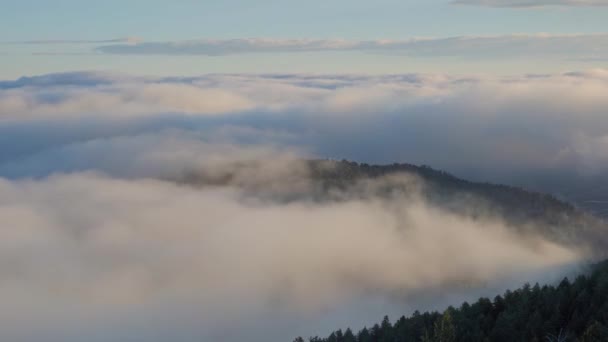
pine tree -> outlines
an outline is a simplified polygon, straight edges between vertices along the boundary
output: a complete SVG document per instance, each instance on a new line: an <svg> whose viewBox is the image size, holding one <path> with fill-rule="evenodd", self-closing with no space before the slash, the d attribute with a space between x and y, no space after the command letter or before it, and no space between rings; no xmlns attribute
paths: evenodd
<svg viewBox="0 0 608 342"><path fill-rule="evenodd" d="M453 321L451 310L446 310L442 316L440 320L436 321L434 329L434 342L456 342L456 330Z"/></svg>
<svg viewBox="0 0 608 342"><path fill-rule="evenodd" d="M588 326L580 340L580 342L608 342L608 328L596 321Z"/></svg>

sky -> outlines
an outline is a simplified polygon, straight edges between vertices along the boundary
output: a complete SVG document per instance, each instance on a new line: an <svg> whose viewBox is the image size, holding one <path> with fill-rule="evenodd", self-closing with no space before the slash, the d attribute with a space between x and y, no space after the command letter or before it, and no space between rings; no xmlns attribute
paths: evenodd
<svg viewBox="0 0 608 342"><path fill-rule="evenodd" d="M441 39L452 37L465 37L527 35L590 35L606 33L608 26L605 19L608 11L604 1L516 1L512 0L468 1L431 0L425 1L402 0L298 1L258 0L196 1L180 0L169 3L165 1L80 1L72 0L50 1L3 1L0 16L0 78L8 79L26 75L75 70L109 70L151 75L170 74L189 75L205 73L224 72L342 72L388 73L421 72L477 73L547 72L595 68L606 63L607 51L596 51L590 44L583 50L540 56L523 51L505 56L499 52L511 50L509 45L493 45L496 55L484 58L482 51L452 50L429 54L412 49L371 49L304 51L279 51L263 48L254 53L249 48L227 55L184 54L150 53L129 54L107 51L99 47L117 44L176 43L187 41L224 41L238 39L294 40L403 41L419 38ZM530 47L537 43L532 41L524 43ZM605 43L603 38L596 45ZM437 50L443 47L439 41Z"/></svg>

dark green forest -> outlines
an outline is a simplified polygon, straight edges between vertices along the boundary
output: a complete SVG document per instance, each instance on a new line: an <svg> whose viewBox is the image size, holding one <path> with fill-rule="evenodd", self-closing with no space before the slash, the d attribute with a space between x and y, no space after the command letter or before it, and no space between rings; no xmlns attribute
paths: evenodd
<svg viewBox="0 0 608 342"><path fill-rule="evenodd" d="M481 298L474 303L464 303L457 308L450 307L443 312L416 312L409 317L402 317L393 323L386 317L379 323L355 333L350 329L336 331L326 338L314 337L308 338L309 342L374 342L431 341L436 342L481 341L511 342L516 341L562 341L597 342L608 341L608 260L591 266L588 272L571 281L567 278L554 285L526 285L514 291L507 291L501 296L497 296L492 300L488 298ZM298 337L293 342L305 342L304 338Z"/></svg>

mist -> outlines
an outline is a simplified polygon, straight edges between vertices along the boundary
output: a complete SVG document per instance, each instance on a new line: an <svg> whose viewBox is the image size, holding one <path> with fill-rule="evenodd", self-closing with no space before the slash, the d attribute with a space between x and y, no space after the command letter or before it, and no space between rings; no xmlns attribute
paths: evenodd
<svg viewBox="0 0 608 342"><path fill-rule="evenodd" d="M608 175L608 160L605 135L608 125L604 112L608 79L606 70L598 69L554 74L509 76L422 74L388 75L211 75L163 78L110 73L81 72L35 76L0 82L0 168L26 160L47 158L62 149L76 149L91 142L156 134L167 130L186 131L207 142L283 146L314 156L372 163L404 162L430 165L468 179L512 184L555 194L584 206L587 201L605 200L603 196L592 191ZM35 172L27 169L25 174L1 172L2 177L35 176ZM473 159L461 157L467 155L479 156Z"/></svg>
<svg viewBox="0 0 608 342"><path fill-rule="evenodd" d="M90 172L64 173L38 179L0 180L0 215L7 224L0 232L1 270L1 339L33 341L127 340L238 341L291 340L296 334L323 334L338 325L348 324L358 329L387 313L403 314L414 309L434 309L532 279L550 281L589 257L583 245L562 245L540 235L516 233L498 218L477 220L432 207L418 195L422 180L407 174L358 183L334 196L335 200L318 202L304 194L312 192L305 165L287 155L271 158L244 149L220 161L195 166L198 171L208 175L235 171L228 166L256 159L258 166L243 169L229 184L201 186L157 178ZM374 195L387 181L409 184L412 192L387 197ZM285 193L300 192L298 200L283 201ZM266 189L261 196L254 189Z"/></svg>
<svg viewBox="0 0 608 342"><path fill-rule="evenodd" d="M475 179L541 186L543 181L554 180L554 194L577 182L559 183L571 175L602 177L608 168L605 150L606 71L524 76L502 79L473 76L423 75L358 76L354 75L210 75L188 78L155 78L117 74L79 73L48 75L0 82L0 278L0 340L65 342L88 341L290 341L296 336L324 335L338 327L359 329L388 314L393 318L419 310L440 310L530 282L549 283L580 271L579 266L597 257L583 233L574 240L543 235L542 229L528 229L537 222L523 222L519 228L491 211L479 216L447 210L421 196L427 184L415 175L405 173L354 182L343 188L321 193L305 160L331 158L383 163L404 162L427 164ZM485 209L481 200L463 194L459 207Z"/></svg>

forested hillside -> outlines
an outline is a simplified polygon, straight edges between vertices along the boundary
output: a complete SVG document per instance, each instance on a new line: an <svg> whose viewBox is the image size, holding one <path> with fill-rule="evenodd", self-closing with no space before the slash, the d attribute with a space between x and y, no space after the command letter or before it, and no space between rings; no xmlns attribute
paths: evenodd
<svg viewBox="0 0 608 342"><path fill-rule="evenodd" d="M428 166L420 166L409 164L371 165L347 161L328 161L314 160L309 162L311 178L322 185L324 197L334 189L348 188L352 184L364 180L388 178L383 189L386 193L377 195L384 196L397 190L408 191L403 183L390 181L390 175L412 175L422 180L422 186L419 192L427 202L440 208L476 219L499 218L520 233L540 234L557 242L568 244L574 242L590 243L592 248L598 253L604 253L608 245L607 223L601 219L551 195L527 190L517 187L497 184L473 182L456 177L444 171L434 169Z"/></svg>
<svg viewBox="0 0 608 342"><path fill-rule="evenodd" d="M350 329L336 331L326 338L312 337L308 341L315 342L390 342L423 341L450 342L463 341L493 341L497 342L528 341L564 341L597 342L608 341L608 260L591 267L588 273L571 281L566 278L554 286L526 285L514 291L508 291L492 300L487 298L481 298L474 303L464 303L457 308L451 307L443 312L416 312L409 317L402 317L392 324L387 316L379 323L355 333ZM304 342L303 338L299 337L294 342Z"/></svg>
<svg viewBox="0 0 608 342"><path fill-rule="evenodd" d="M178 181L201 185L233 185L250 188L249 192L257 196L262 193L273 192L266 198L284 201L300 200L304 197L320 202L345 200L359 197L365 199L373 197L406 199L416 195L434 207L478 220L501 220L513 230L523 234L537 234L561 244L584 243L599 253L605 252L608 247L608 236L605 221L551 195L535 192L512 186L467 181L431 167L408 164L373 165L348 161L318 160L296 160L289 166L281 165L289 171L266 180L263 173L274 173L276 167L257 163L242 163L221 167L221 172L205 173L196 171L188 173ZM303 181L307 187L298 187ZM282 189L277 194L273 189Z"/></svg>
<svg viewBox="0 0 608 342"><path fill-rule="evenodd" d="M428 166L420 166L409 164L371 165L345 161L333 162L318 161L310 161L311 177L316 180L325 184L326 188L346 186L351 183L365 179L374 179L397 174L405 174L417 176L424 181L423 195L429 200L444 207L451 207L455 210L468 210L474 212L476 208L470 208L470 200L476 200L478 207L482 206L487 211L492 211L492 214L501 213L510 221L517 222L533 220L551 224L561 223L566 220L591 218L568 203L560 200L548 194L529 191L517 187L495 184L473 182L458 178L444 171L434 169ZM476 214L483 215L479 209Z"/></svg>

